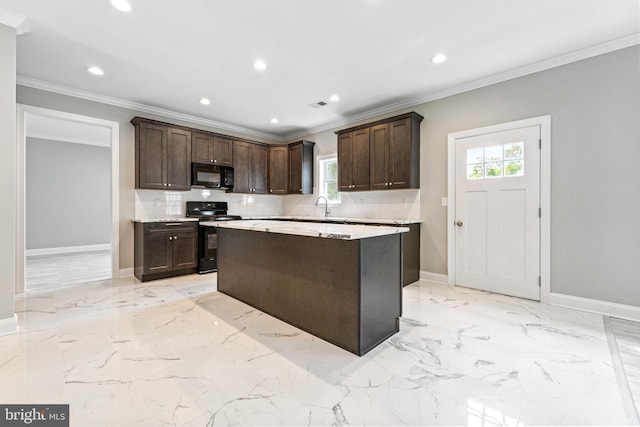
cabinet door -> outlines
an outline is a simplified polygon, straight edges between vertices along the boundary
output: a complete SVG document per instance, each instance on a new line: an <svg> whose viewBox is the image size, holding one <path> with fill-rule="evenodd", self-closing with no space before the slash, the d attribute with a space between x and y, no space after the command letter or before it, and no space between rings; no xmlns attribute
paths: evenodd
<svg viewBox="0 0 640 427"><path fill-rule="evenodd" d="M376 190L385 189L389 188L389 124L383 124L371 127L370 142L370 179L371 189Z"/></svg>
<svg viewBox="0 0 640 427"><path fill-rule="evenodd" d="M289 173L288 177L290 188L290 192L296 194L304 194L302 174L303 174L303 144L296 144L289 147Z"/></svg>
<svg viewBox="0 0 640 427"><path fill-rule="evenodd" d="M370 187L370 161L369 154L370 132L370 128L353 131L353 149L352 153L353 157L353 189L357 191L368 190Z"/></svg>
<svg viewBox="0 0 640 427"><path fill-rule="evenodd" d="M268 179L268 150L266 146L252 144L251 151L251 161L252 169L251 167L252 177L252 192L266 194L268 191L267 183Z"/></svg>
<svg viewBox="0 0 640 427"><path fill-rule="evenodd" d="M411 119L405 119L389 123L389 176L390 188L410 188L412 167L419 168L419 156L412 155ZM412 166L412 162L417 163Z"/></svg>
<svg viewBox="0 0 640 427"><path fill-rule="evenodd" d="M173 259L172 266L174 270L178 270L196 267L198 262L198 236L197 232L175 232L173 235Z"/></svg>
<svg viewBox="0 0 640 427"><path fill-rule="evenodd" d="M190 190L191 186L191 173L190 169L191 159L191 132L180 129L169 128L167 134L167 153L166 157L167 171L167 187L173 190Z"/></svg>
<svg viewBox="0 0 640 427"><path fill-rule="evenodd" d="M268 168L269 194L287 194L288 192L287 178L288 174L288 156L289 148L286 146L269 146L269 166Z"/></svg>
<svg viewBox="0 0 640 427"><path fill-rule="evenodd" d="M233 141L230 139L218 137L214 137L212 145L212 155L213 163L222 166L233 166Z"/></svg>
<svg viewBox="0 0 640 427"><path fill-rule="evenodd" d="M138 132L139 143L138 147L137 178L137 188L154 189L164 189L166 186L166 151L167 127L142 122L139 126Z"/></svg>
<svg viewBox="0 0 640 427"><path fill-rule="evenodd" d="M352 191L353 175L353 158L352 154L353 132L338 135L337 151L338 171L338 183L339 191Z"/></svg>
<svg viewBox="0 0 640 427"><path fill-rule="evenodd" d="M149 234L144 236L143 251L143 274L148 274L168 272L172 270L172 245L173 241L172 237L173 233L167 232L157 232L159 233Z"/></svg>
<svg viewBox="0 0 640 427"><path fill-rule="evenodd" d="M250 144L238 141L234 141L233 146L233 156L234 178L234 187L233 192L242 193L250 192L250 172L251 168L250 155Z"/></svg>
<svg viewBox="0 0 640 427"><path fill-rule="evenodd" d="M195 163L213 163L212 154L213 138L211 135L195 133L192 133L192 155L191 160Z"/></svg>

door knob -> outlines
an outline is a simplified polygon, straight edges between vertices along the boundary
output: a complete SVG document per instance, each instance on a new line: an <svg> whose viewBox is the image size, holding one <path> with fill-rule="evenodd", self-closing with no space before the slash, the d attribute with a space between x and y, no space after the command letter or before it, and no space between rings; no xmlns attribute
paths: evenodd
<svg viewBox="0 0 640 427"><path fill-rule="evenodd" d="M457 222L456 220L456 225L459 227L463 226L463 222L459 220Z"/></svg>

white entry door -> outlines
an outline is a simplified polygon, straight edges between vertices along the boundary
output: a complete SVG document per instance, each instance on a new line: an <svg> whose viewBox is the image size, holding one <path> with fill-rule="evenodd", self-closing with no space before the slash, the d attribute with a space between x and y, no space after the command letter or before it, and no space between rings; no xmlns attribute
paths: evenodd
<svg viewBox="0 0 640 427"><path fill-rule="evenodd" d="M540 275L540 126L531 126L457 139L455 151L455 281L457 285L540 301L539 279Z"/></svg>

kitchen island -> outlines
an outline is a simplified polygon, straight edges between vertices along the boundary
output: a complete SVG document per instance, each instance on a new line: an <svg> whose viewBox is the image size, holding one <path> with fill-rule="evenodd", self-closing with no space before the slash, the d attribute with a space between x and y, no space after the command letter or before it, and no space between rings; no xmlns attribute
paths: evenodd
<svg viewBox="0 0 640 427"><path fill-rule="evenodd" d="M218 290L241 301L357 355L363 355L398 331L401 312L402 270L402 234L409 230L405 227L389 227L280 221L249 220L202 224L218 227Z"/></svg>

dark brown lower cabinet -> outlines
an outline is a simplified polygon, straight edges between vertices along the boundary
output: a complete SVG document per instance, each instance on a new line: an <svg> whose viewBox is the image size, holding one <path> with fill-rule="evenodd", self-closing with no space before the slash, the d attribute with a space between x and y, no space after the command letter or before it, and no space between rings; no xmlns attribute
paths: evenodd
<svg viewBox="0 0 640 427"><path fill-rule="evenodd" d="M277 318L357 355L363 355L388 338L399 330L399 318L402 314L401 287L401 237L399 233L356 240L346 240L222 228L218 228L218 290Z"/></svg>
<svg viewBox="0 0 640 427"><path fill-rule="evenodd" d="M166 222L140 223L136 222L134 226L135 239L134 250L134 274L139 280L144 281L152 280L186 274L195 273L197 269L198 255L198 222Z"/></svg>

